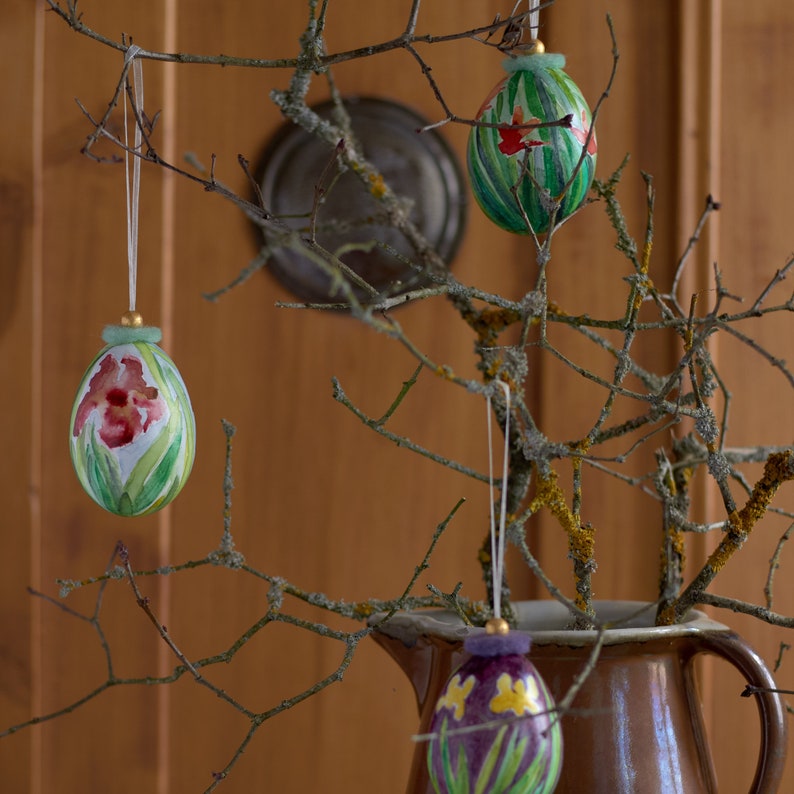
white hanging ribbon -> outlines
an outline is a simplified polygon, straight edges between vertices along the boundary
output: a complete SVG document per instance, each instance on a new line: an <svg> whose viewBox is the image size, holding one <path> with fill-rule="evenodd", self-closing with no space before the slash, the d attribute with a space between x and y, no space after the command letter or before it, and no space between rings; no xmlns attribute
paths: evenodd
<svg viewBox="0 0 794 794"><path fill-rule="evenodd" d="M487 395L487 418L489 465L490 507L490 524L492 571L493 609L495 619L501 618L501 598L504 573L506 512L507 502L507 485L509 462L509 444L510 414L511 404L509 387L503 381L496 381L505 394L505 408L504 449L499 524L498 536L496 529L494 502L493 445L492 437L491 400L490 394Z"/></svg>
<svg viewBox="0 0 794 794"><path fill-rule="evenodd" d="M131 64L133 75L133 93L134 107L137 111L133 149L132 180L130 180L130 157L128 137L126 96L124 103L124 130L127 225L127 247L129 298L129 309L132 313L136 308L138 241L138 229L142 134L138 118L142 119L144 106L143 67L142 61L135 57L142 49L133 43L125 52L125 66Z"/></svg>
<svg viewBox="0 0 794 794"><path fill-rule="evenodd" d="M540 0L528 0L529 10L529 20L530 36L533 41L538 39L540 8Z"/></svg>
<svg viewBox="0 0 794 794"><path fill-rule="evenodd" d="M533 41L538 39L539 23L541 0L528 0L528 13L530 36ZM509 16L514 17L521 3L521 0L517 0Z"/></svg>

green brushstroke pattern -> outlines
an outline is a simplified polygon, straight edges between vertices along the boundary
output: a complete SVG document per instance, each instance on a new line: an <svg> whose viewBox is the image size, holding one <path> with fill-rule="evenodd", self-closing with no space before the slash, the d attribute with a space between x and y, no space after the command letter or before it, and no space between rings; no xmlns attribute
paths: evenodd
<svg viewBox="0 0 794 794"><path fill-rule="evenodd" d="M522 213L522 207L536 234L545 232L549 225L549 213L543 202L539 185L555 198L559 197L581 158L584 140L591 124L590 110L577 86L561 68L519 69L508 75L497 94L481 113L479 120L491 124L529 123L531 119L555 121L571 114L573 128L549 127L524 131L524 142L539 142L543 145L531 145L511 154L504 153L499 147L508 132L489 127L474 127L469 135L467 162L473 192L478 203L487 216L499 226L511 232L529 234L527 223ZM562 199L557 217L558 221L574 212L585 199L595 173L596 155L593 141L578 173ZM510 190L517 185L517 196ZM513 132L513 140L522 133Z"/></svg>

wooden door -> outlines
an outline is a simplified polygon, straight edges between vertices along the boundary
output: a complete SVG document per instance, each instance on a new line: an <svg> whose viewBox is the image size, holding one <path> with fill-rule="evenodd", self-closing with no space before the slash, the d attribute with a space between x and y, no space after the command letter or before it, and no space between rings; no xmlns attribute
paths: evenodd
<svg viewBox="0 0 794 794"><path fill-rule="evenodd" d="M346 317L275 308L274 302L292 297L262 271L212 304L201 296L233 281L257 252L254 234L239 210L190 182L152 167L143 167L138 305L148 321L164 328L165 344L189 385L198 424L198 457L190 481L172 508L135 521L106 515L80 491L71 469L66 440L73 390L100 343L99 331L127 308L123 167L93 163L78 152L91 128L74 99L101 116L118 78L123 55L75 33L39 2L10 0L2 29L2 122L0 356L4 394L1 431L11 446L2 460L2 575L0 579L0 728L67 707L107 682L169 675L178 663L136 604L126 581L82 587L62 601L56 579L82 580L104 572L119 539L128 546L132 567L143 571L202 559L219 544L223 532L225 440L221 419L234 423L232 534L250 567L335 599L393 598L403 592L439 524L462 496L466 498L417 585L482 595L476 552L487 525L488 489L374 435L332 398L332 376L367 414L381 416L416 366L408 351ZM559 1L544 19L546 47L568 53L568 70L592 102L604 90L611 66L607 8L613 17L621 55L619 74L598 125L601 177L632 152L622 195L627 219L638 235L645 221L641 169L656 175L657 203L654 278L669 279L709 191L724 204L701 245L687 290L706 289L717 260L730 291L754 295L792 250L784 174L791 170L788 43L794 28L794 11L774 0L747 4L732 0ZM234 755L250 728L245 716L187 675L170 685L117 684L58 718L0 739L0 771L8 791L192 792L205 790ZM416 718L410 687L379 649L364 641L342 680L259 728L220 791L401 792L411 754ZM267 94L289 81L289 71L145 63L146 107L162 110L156 134L162 156L179 163L189 151L236 191L247 191L237 154L254 160L282 119ZM79 5L86 25L114 40L123 32L148 50L292 58L308 12L295 0L125 4L87 0ZM244 572L206 566L137 580L152 608L187 659L196 660L227 651L268 609L269 583ZM250 711L265 712L337 669L345 647L288 624L258 631L228 663L206 667L207 678ZM480 470L487 466L482 402L438 379L423 376L395 418L393 427L421 445ZM595 509L601 567L595 584L599 597L653 598L658 558L641 541L648 533L646 501L606 493ZM620 266L610 227L593 207L558 236L551 279L557 298L569 312L607 310L613 297L596 271ZM716 666L706 670L704 697L722 793L746 791L757 745L753 704L736 696L743 685ZM473 206L455 271L461 281L516 298L525 292L530 261L526 241L497 231ZM422 49L451 109L470 117L500 75L499 54L465 39ZM390 97L439 120L439 105L411 55L397 51L340 66L334 74L342 92ZM740 439L786 443L793 436L785 386L772 366L746 377L737 351L716 351L737 389L752 388L748 412L732 419ZM400 36L410 2L332 0L329 13L327 49L339 51ZM405 308L398 317L419 345L461 373L473 373L471 333L460 330L449 307L435 303ZM485 25L513 5L497 0L424 2L419 29L439 34ZM768 527L719 580L720 593L757 600L780 527ZM530 381L538 411L552 428L581 410L576 393L543 369ZM771 664L787 635L752 622L720 615L748 638ZM542 528L536 551L551 574L565 578L564 544L551 527ZM790 318L782 316L761 339L782 359L790 348ZM542 594L531 577L514 569L511 582L517 598ZM448 124L442 132L462 158L468 129ZM780 590L776 610L794 615L794 597ZM784 656L780 685L794 683L791 664ZM329 89L315 76L310 95L319 101ZM312 620L319 614L296 603L291 613ZM710 545L702 539L689 551L694 563Z"/></svg>

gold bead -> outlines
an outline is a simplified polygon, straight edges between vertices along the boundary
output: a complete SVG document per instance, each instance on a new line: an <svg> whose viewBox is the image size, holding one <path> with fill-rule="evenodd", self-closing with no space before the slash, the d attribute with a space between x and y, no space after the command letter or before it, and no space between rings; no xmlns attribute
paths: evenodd
<svg viewBox="0 0 794 794"><path fill-rule="evenodd" d="M136 311L126 311L121 318L121 325L125 327L139 328L143 326L143 319L141 314Z"/></svg>
<svg viewBox="0 0 794 794"><path fill-rule="evenodd" d="M506 620L499 618L492 618L487 621L485 627L487 635L505 635L509 633L509 625Z"/></svg>
<svg viewBox="0 0 794 794"><path fill-rule="evenodd" d="M531 53L536 54L541 54L545 52L545 47L542 41L538 39L535 39L530 42Z"/></svg>

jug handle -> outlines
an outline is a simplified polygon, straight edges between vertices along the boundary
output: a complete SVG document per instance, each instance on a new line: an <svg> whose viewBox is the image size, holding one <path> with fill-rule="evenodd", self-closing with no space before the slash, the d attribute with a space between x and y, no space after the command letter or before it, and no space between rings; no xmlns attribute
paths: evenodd
<svg viewBox="0 0 794 794"><path fill-rule="evenodd" d="M781 696L773 690L777 685L761 658L746 642L733 632L715 633L703 635L698 652L710 652L728 661L741 672L748 684L761 690L754 694L761 723L761 745L754 779L749 794L774 794L778 792L785 765L787 746L787 716Z"/></svg>

